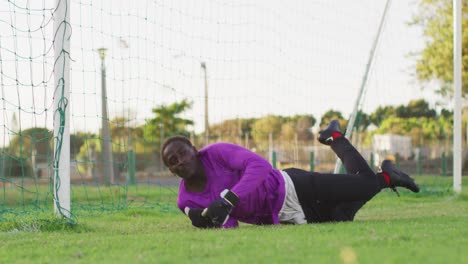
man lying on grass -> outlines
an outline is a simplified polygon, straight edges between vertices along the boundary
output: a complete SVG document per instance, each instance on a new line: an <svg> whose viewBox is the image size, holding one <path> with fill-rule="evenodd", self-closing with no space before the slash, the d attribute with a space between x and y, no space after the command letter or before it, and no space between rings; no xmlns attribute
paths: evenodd
<svg viewBox="0 0 468 264"><path fill-rule="evenodd" d="M396 187L403 187L417 193L420 189L409 176L397 168L388 160L383 160L378 173L374 173L362 156L341 133L338 120L333 120L325 129L319 132L318 140L332 149L344 164L347 174L326 174L306 171L295 168L280 170L274 169L265 159L245 148L230 143L216 143L205 147L198 151L187 138L180 136L169 137L164 143L161 151L164 163L171 172L182 178L180 184L177 205L190 219L193 226L201 228L230 228L238 226L238 221L251 224L264 225L284 223L298 224L343 221L352 221L360 208L384 188L390 188L396 192Z"/></svg>

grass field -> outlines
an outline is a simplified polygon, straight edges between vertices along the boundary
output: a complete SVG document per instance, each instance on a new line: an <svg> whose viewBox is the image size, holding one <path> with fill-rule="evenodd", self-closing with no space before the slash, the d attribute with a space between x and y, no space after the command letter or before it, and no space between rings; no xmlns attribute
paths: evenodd
<svg viewBox="0 0 468 264"><path fill-rule="evenodd" d="M241 225L239 229L225 230L201 230L192 228L187 218L176 209L173 201L162 202L159 207L130 206L126 209L83 215L77 218L77 224L67 225L51 218L42 221L40 217L25 215L20 220L0 222L0 263L222 263L468 263L468 186L464 178L464 192L456 197L450 193L434 193L413 194L402 191L401 198L387 191L380 193L359 212L354 222L294 226L290 225L272 226L261 226Z"/></svg>

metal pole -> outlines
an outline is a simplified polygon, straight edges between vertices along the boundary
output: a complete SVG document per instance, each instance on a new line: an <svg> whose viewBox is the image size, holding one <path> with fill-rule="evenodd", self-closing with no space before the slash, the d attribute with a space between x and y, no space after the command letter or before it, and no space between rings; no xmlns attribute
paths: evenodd
<svg viewBox="0 0 468 264"><path fill-rule="evenodd" d="M111 138L110 134L108 114L107 103L106 78L105 58L107 49L105 48L99 48L98 51L101 61L101 90L102 94L101 98L102 108L102 135L101 142L103 166L103 178L108 179L108 183L113 184L114 182L114 176L113 159L111 143Z"/></svg>
<svg viewBox="0 0 468 264"><path fill-rule="evenodd" d="M277 166L277 155L276 151L273 151L272 154L272 162L273 168L275 168L276 170Z"/></svg>
<svg viewBox="0 0 468 264"><path fill-rule="evenodd" d="M245 148L249 149L250 148L249 143L249 134L247 131L245 134L245 138L244 143L245 141L244 145L245 143Z"/></svg>
<svg viewBox="0 0 468 264"><path fill-rule="evenodd" d="M462 120L461 116L462 112L461 110L462 90L462 73L461 69L462 63L462 22L461 24L462 16L462 5L461 0L453 0L453 50L454 58L453 56L454 102L454 130L453 153L453 186L455 193L461 193L462 187Z"/></svg>
<svg viewBox="0 0 468 264"><path fill-rule="evenodd" d="M310 152L310 157L309 161L310 169L311 172L314 172L315 168L315 154L312 150L312 152Z"/></svg>
<svg viewBox="0 0 468 264"><path fill-rule="evenodd" d="M294 135L294 162L295 166L297 166L299 162L298 151L298 140L297 131Z"/></svg>
<svg viewBox="0 0 468 264"><path fill-rule="evenodd" d="M422 174L422 158L421 147L418 152L417 161L417 174L420 175Z"/></svg>
<svg viewBox="0 0 468 264"><path fill-rule="evenodd" d="M70 195L70 141L69 124L70 124L68 103L70 91L70 39L71 35L70 16L70 0L56 0L56 8L53 15L54 19L54 51L55 55L54 74L55 79L54 104L54 157L53 164L54 186L54 210L58 217L71 218Z"/></svg>
<svg viewBox="0 0 468 264"><path fill-rule="evenodd" d="M160 149L161 151L164 143L164 136L165 138L164 131L164 125L161 120L160 124L159 122L159 126L160 132L159 130L160 138ZM159 160L159 171L163 171L164 170L163 159L162 155L159 155L160 159ZM193 142L192 140L191 142Z"/></svg>
<svg viewBox="0 0 468 264"><path fill-rule="evenodd" d="M441 161L442 159L442 174L443 176L447 176L447 158L445 152L442 152Z"/></svg>
<svg viewBox="0 0 468 264"><path fill-rule="evenodd" d="M273 151L274 153L273 146L273 135L270 131L268 140L269 144L269 151L268 149L269 156L269 160L272 164L273 162Z"/></svg>
<svg viewBox="0 0 468 264"><path fill-rule="evenodd" d="M136 167L135 160L135 153L131 147L128 151L127 155L128 165L128 183L132 185L136 184L136 180L135 173L136 169L134 168Z"/></svg>
<svg viewBox="0 0 468 264"><path fill-rule="evenodd" d="M203 69L204 73L204 80L205 84L204 88L205 106L205 120L204 144L207 145L208 145L209 141L209 130L208 111L208 86L207 73L206 64L205 62L201 62L201 68Z"/></svg>
<svg viewBox="0 0 468 264"><path fill-rule="evenodd" d="M355 102L354 108L349 120L345 136L346 138L351 139L352 133L353 128L357 113L362 102L362 97L365 92L365 88L367 87L368 77L370 70L374 60L375 55L375 51L377 47L381 34L386 17L390 6L391 0L387 0L381 20L378 29L377 35L374 40L370 55L366 66L366 70L362 80L360 89L357 100ZM341 162L339 159L337 159L335 167L334 173L340 173Z"/></svg>

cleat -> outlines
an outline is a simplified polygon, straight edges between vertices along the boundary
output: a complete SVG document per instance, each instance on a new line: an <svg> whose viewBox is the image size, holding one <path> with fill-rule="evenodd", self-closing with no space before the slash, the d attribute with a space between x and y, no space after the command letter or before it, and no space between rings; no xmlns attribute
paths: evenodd
<svg viewBox="0 0 468 264"><path fill-rule="evenodd" d="M327 145L330 145L334 140L334 134L337 133L341 135L340 129L340 125L338 120L332 120L324 130L319 131L319 135L318 139L320 143Z"/></svg>
<svg viewBox="0 0 468 264"><path fill-rule="evenodd" d="M383 172L387 174L390 178L390 188L399 195L398 190L397 192L396 187L403 187L408 189L416 193L420 191L419 187L410 176L400 170L395 166L394 166L390 160L384 160L381 165L380 168L381 172Z"/></svg>

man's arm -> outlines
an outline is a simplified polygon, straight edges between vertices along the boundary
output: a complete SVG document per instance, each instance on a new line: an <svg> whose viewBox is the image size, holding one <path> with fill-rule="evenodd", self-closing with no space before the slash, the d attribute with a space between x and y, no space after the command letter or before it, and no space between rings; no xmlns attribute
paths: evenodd
<svg viewBox="0 0 468 264"><path fill-rule="evenodd" d="M236 145L224 143L219 143L215 148L211 150L213 155L216 155L216 162L221 162L221 165L232 171L236 171L241 172L240 179L230 190L228 189L223 190L220 194L220 198L211 203L201 215L209 217L216 225L223 225L229 219L229 215L238 202L247 197L252 192L256 190L266 179L272 168L268 162L260 156L242 147Z"/></svg>
<svg viewBox="0 0 468 264"><path fill-rule="evenodd" d="M216 149L216 153L221 159L225 166L230 168L232 170L241 171L242 173L239 182L234 185L230 190L241 200L247 196L251 192L257 189L266 179L272 168L271 164L261 156L247 149L237 145L231 144L224 144Z"/></svg>

